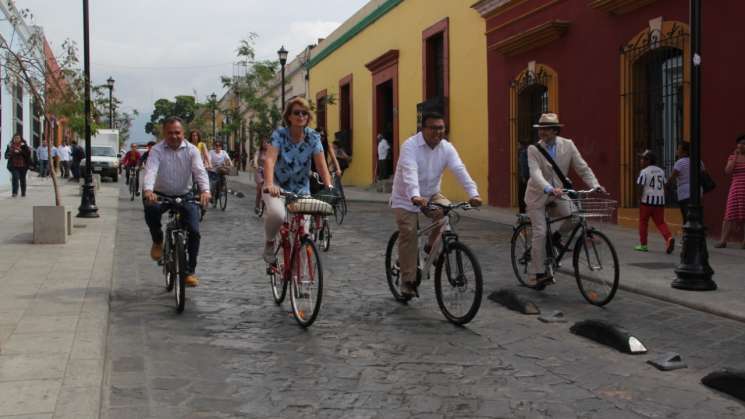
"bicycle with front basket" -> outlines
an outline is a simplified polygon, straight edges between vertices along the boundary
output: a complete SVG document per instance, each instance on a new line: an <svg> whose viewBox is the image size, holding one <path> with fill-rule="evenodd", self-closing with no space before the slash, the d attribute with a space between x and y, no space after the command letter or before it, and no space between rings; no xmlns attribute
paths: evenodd
<svg viewBox="0 0 745 419"><path fill-rule="evenodd" d="M290 287L290 299L294 316L297 322L303 327L309 327L315 320L320 310L323 287L323 271L320 258L314 242L306 230L306 221L308 216L326 216L334 213L331 205L319 200L282 191L281 196L285 197L285 203L287 211L287 218L281 227L275 242L275 253L276 262L267 266L267 274L269 278L275 303L281 304L286 296L288 283Z"/></svg>
<svg viewBox="0 0 745 419"><path fill-rule="evenodd" d="M434 286L437 303L444 316L452 323L460 325L468 323L476 316L481 304L483 289L483 281L480 265L475 255L468 246L461 242L454 228L460 218L455 210L470 210L474 208L468 202L445 204L429 203L427 210L443 210L443 218L422 229L418 228L417 237L419 251L416 283L417 289L424 279L430 279L430 272L433 264L435 268ZM398 242L399 232L395 231L387 243L385 259L386 278L391 292L397 301L404 303L411 299L400 293L401 280L398 253ZM428 250L423 244L428 242L431 233L436 231L439 236Z"/></svg>
<svg viewBox="0 0 745 419"><path fill-rule="evenodd" d="M160 263L162 265L165 278L166 291L174 291L177 312L182 313L185 307L185 280L187 276L188 258L187 246L189 235L184 219L184 209L186 205L197 203L191 195L177 196L170 196L156 192L160 204L167 206L169 220L166 227L163 251Z"/></svg>
<svg viewBox="0 0 745 419"><path fill-rule="evenodd" d="M566 254L572 251L572 260L573 272L580 292L588 303L598 306L603 306L612 300L619 286L620 271L617 253L610 239L595 227L588 224L590 220L604 220L610 217L616 209L617 201L603 198L592 198L588 196L598 191L593 189L585 191L566 190L563 199L567 199L571 202L572 214L553 219L546 213L546 250L545 271L549 277L553 278L554 274L561 266L561 261ZM529 218L521 214L515 227L511 241L511 259L514 272L519 282L525 286L529 286L526 281L531 260L532 227ZM575 224L565 246L554 241L551 225L572 219ZM531 288L543 290L548 283L544 282ZM573 196L577 198L570 199L566 196Z"/></svg>
<svg viewBox="0 0 745 419"><path fill-rule="evenodd" d="M214 184L214 188L212 191L212 204L214 209L219 206L222 211L225 211L227 206L228 196L227 180L226 176L228 172L227 170L222 168L218 168L216 173L217 179Z"/></svg>
<svg viewBox="0 0 745 419"><path fill-rule="evenodd" d="M133 201L139 192L139 168L132 166L126 168L127 172L128 185L130 196L130 200Z"/></svg>

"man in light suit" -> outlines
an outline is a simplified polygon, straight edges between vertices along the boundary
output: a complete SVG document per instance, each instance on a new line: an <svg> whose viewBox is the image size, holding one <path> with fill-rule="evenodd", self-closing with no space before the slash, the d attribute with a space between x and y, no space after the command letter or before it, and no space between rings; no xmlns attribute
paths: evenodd
<svg viewBox="0 0 745 419"><path fill-rule="evenodd" d="M541 153L534 144L528 147L528 163L530 174L525 195L527 214L531 218L532 230L532 239L531 260L529 271L528 286L536 286L553 282L552 278L545 270L545 244L547 227L545 218L547 205L554 203L549 208L550 218L557 218L570 215L572 204L564 195L564 188L560 176L556 174L550 162ZM571 166L589 187L605 192L604 188L600 185L593 172L582 157L572 140L558 136L562 127L556 114L548 113L542 115L538 124L533 127L538 129L540 139L538 143L544 148L560 168L566 177ZM571 228L570 223L565 223L566 229ZM558 231L562 230L560 225Z"/></svg>

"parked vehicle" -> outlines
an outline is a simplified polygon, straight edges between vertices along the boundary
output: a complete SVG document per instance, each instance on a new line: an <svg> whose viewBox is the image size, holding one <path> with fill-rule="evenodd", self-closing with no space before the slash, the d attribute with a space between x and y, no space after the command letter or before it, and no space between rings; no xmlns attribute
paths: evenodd
<svg viewBox="0 0 745 419"><path fill-rule="evenodd" d="M118 175L119 161L122 156L118 155L119 145L119 131L114 129L99 129L96 135L91 137L91 155L92 171L101 175L101 177L110 177L114 182L118 182ZM85 167L86 160L81 161L81 167ZM83 140L82 146L85 147L85 140Z"/></svg>

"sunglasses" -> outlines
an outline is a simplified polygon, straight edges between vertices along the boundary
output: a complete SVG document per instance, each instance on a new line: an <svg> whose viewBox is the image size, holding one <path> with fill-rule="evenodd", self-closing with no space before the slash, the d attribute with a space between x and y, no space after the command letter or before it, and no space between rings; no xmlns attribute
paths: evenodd
<svg viewBox="0 0 745 419"><path fill-rule="evenodd" d="M305 117L309 116L309 112L304 110L297 110L292 112L292 115L295 116L301 117Z"/></svg>
<svg viewBox="0 0 745 419"><path fill-rule="evenodd" d="M436 132L444 132L446 129L446 127L442 125L438 126L430 125L428 125L424 127L431 130L432 130Z"/></svg>

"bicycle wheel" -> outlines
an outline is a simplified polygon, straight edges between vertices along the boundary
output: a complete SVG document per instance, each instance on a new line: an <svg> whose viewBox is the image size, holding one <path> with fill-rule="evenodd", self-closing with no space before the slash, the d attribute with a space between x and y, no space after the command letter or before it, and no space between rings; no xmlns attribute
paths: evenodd
<svg viewBox="0 0 745 419"><path fill-rule="evenodd" d="M596 230L588 229L585 235L577 239L574 250L573 263L575 275L579 289L585 299L591 304L598 306L603 306L612 300L618 288L620 274L618 257L616 251L611 242L604 234Z"/></svg>
<svg viewBox="0 0 745 419"><path fill-rule="evenodd" d="M483 280L480 266L473 252L465 244L458 242L451 242L437 261L434 280L436 298L439 306L445 317L451 322L458 325L466 324L474 318L480 308L483 290Z"/></svg>
<svg viewBox="0 0 745 419"><path fill-rule="evenodd" d="M530 223L521 223L516 227L511 240L511 258L513 270L520 284L527 286L526 281L528 277L528 271L531 259L531 251L532 227Z"/></svg>
<svg viewBox="0 0 745 419"><path fill-rule="evenodd" d="M172 249L170 244L170 240L164 240L164 246L162 260L163 271L165 279L166 290L169 292L173 290L176 275L176 272L173 261L173 254Z"/></svg>
<svg viewBox="0 0 745 419"><path fill-rule="evenodd" d="M220 192L219 188L215 188L215 190L211 190L211 200L212 208L217 208L219 197Z"/></svg>
<svg viewBox="0 0 745 419"><path fill-rule="evenodd" d="M314 243L309 238L303 238L298 249L294 249L292 261L290 292L292 308L296 321L303 327L308 327L316 320L321 305L323 285L323 271L320 259Z"/></svg>
<svg viewBox="0 0 745 419"><path fill-rule="evenodd" d="M327 218L323 218L319 234L319 243L321 247L322 251L326 252L330 249L331 237L332 237L329 224Z"/></svg>
<svg viewBox="0 0 745 419"><path fill-rule="evenodd" d="M187 266L186 265L186 250L184 244L185 240L182 232L176 232L174 242L173 253L175 280L175 290L174 290L176 305L176 309L178 313L183 312L185 305L185 283Z"/></svg>
<svg viewBox="0 0 745 419"><path fill-rule="evenodd" d="M267 267L267 273L269 277L272 290L273 297L276 304L281 304L286 296L287 286L286 278L284 277L285 267L287 263L283 246L281 235L278 234L275 240L275 255L277 262L273 265Z"/></svg>
<svg viewBox="0 0 745 419"><path fill-rule="evenodd" d="M258 218L261 218L263 215L265 208L265 204L263 200L261 200L259 206L255 211Z"/></svg>
<svg viewBox="0 0 745 419"><path fill-rule="evenodd" d="M135 180L133 175L130 175L129 186L130 197L130 201L134 201L136 195L137 189L138 186L136 181Z"/></svg>
<svg viewBox="0 0 745 419"><path fill-rule="evenodd" d="M228 197L227 186L226 182L222 182L220 186L218 187L219 195L219 204L222 211L225 211L227 206Z"/></svg>
<svg viewBox="0 0 745 419"><path fill-rule="evenodd" d="M385 268L386 276L389 288L393 296L396 301L404 303L410 300L410 297L403 296L400 292L400 286L401 282L400 273L400 269L398 253L398 242L399 232L397 231L391 235L387 245L385 259ZM417 269L417 285L420 281L421 277L421 273L419 269Z"/></svg>

